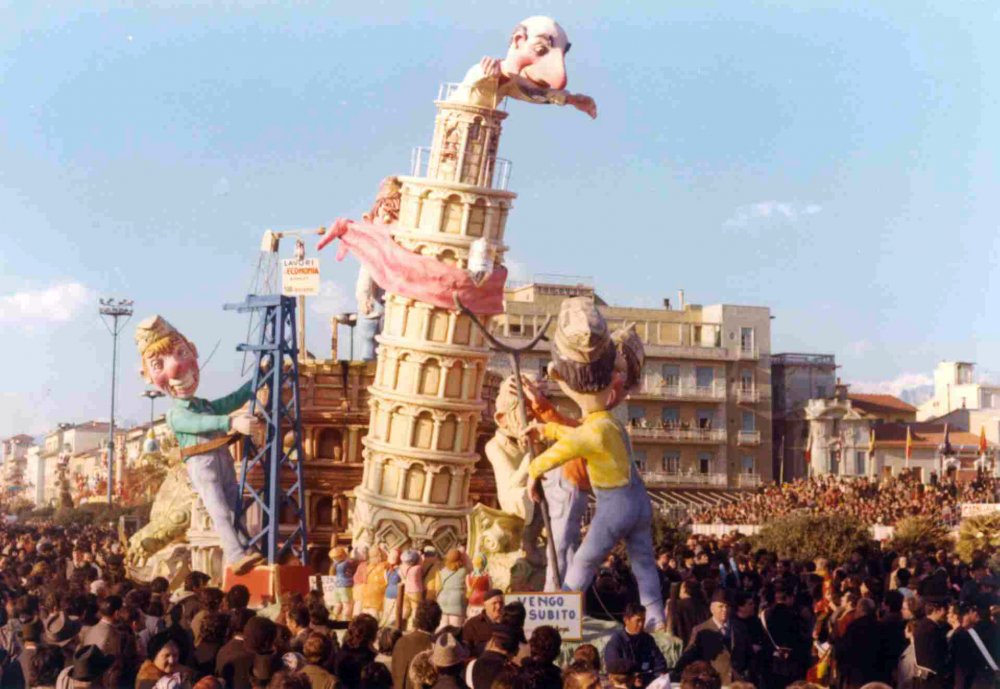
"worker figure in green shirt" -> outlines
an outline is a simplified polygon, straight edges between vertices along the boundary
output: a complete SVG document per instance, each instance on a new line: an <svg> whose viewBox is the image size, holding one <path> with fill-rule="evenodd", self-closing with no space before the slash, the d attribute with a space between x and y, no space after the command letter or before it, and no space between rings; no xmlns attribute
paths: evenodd
<svg viewBox="0 0 1000 689"><path fill-rule="evenodd" d="M231 456L227 448L240 435L254 435L261 427L261 420L247 412L237 413L253 396L250 380L231 394L213 401L195 397L200 378L196 347L175 328L159 315L144 319L137 327L135 338L142 361L142 372L146 382L155 386L175 401L166 414L167 424L176 437L192 486L201 499L220 539L225 565L231 565L237 574L245 573L265 559L259 552L248 549L234 525L233 510L239 498L239 488Z"/></svg>

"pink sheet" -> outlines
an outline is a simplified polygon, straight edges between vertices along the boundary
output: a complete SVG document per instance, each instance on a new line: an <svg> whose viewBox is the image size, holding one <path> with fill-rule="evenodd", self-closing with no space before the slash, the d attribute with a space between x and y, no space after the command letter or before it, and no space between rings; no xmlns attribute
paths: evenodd
<svg viewBox="0 0 1000 689"><path fill-rule="evenodd" d="M316 247L320 250L335 239L341 239L336 258L340 262L349 250L363 264L377 284L384 290L450 310L455 310L453 295L457 293L463 304L475 313L483 315L503 313L503 293L507 272L502 266L493 271L482 286L477 286L464 270L441 262L434 258L417 254L405 249L393 240L387 225L355 222L345 218L338 218Z"/></svg>

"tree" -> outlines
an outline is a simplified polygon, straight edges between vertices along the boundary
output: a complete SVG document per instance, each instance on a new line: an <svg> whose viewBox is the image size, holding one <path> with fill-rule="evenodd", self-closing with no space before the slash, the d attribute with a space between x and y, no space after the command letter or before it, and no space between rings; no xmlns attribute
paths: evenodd
<svg viewBox="0 0 1000 689"><path fill-rule="evenodd" d="M987 554L996 550L1000 550L1000 512L969 517L960 522L956 550L964 562L971 563L977 553Z"/></svg>
<svg viewBox="0 0 1000 689"><path fill-rule="evenodd" d="M902 519L896 523L892 540L892 548L900 554L910 554L931 550L949 550L953 544L953 540L950 530L937 519L927 516L910 516Z"/></svg>
<svg viewBox="0 0 1000 689"><path fill-rule="evenodd" d="M873 543L868 527L854 517L840 514L820 514L794 513L773 519L765 523L753 540L755 547L774 552L781 558L801 560L811 560L821 557L838 562L845 562L856 549L868 549Z"/></svg>
<svg viewBox="0 0 1000 689"><path fill-rule="evenodd" d="M657 554L663 551L672 552L676 546L684 541L684 536L677 522L669 517L666 513L656 510L653 515L652 525L654 549Z"/></svg>

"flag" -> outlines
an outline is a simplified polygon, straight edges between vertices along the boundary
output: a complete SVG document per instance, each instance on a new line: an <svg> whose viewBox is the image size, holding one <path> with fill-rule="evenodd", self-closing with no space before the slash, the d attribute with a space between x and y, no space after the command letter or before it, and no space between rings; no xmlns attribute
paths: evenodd
<svg viewBox="0 0 1000 689"><path fill-rule="evenodd" d="M950 426L946 422L945 427L943 445L942 450L942 454L946 456L950 456L954 455L954 451L951 445L950 440Z"/></svg>
<svg viewBox="0 0 1000 689"><path fill-rule="evenodd" d="M869 458L874 461L875 451L875 430L873 426L870 430L868 449Z"/></svg>
<svg viewBox="0 0 1000 689"><path fill-rule="evenodd" d="M905 450L905 456L908 467L909 462L912 457L912 437L911 430L909 426L907 426L907 430Z"/></svg>
<svg viewBox="0 0 1000 689"><path fill-rule="evenodd" d="M807 466L811 465L812 454L811 450L812 446L812 437L811 432L807 441L807 445L805 449L805 461Z"/></svg>
<svg viewBox="0 0 1000 689"><path fill-rule="evenodd" d="M985 426L981 426L981 430L979 440L979 451L980 455L985 457L987 453L988 449L987 437L986 436Z"/></svg>

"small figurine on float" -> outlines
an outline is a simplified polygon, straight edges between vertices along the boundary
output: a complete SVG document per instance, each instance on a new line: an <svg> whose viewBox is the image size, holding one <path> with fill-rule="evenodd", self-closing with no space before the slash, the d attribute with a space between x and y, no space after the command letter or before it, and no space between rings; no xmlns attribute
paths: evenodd
<svg viewBox="0 0 1000 689"><path fill-rule="evenodd" d="M351 555L356 564L353 579L353 602L351 610L347 618L352 619L361 614L363 606L363 601L365 594L365 585L367 580L368 564L368 546L364 545L358 545L352 549Z"/></svg>
<svg viewBox="0 0 1000 689"><path fill-rule="evenodd" d="M402 577L400 566L401 555L399 549L393 549L388 553L387 564L383 574L385 583L381 615L382 624L393 625L396 617L396 607L399 603L399 587Z"/></svg>
<svg viewBox="0 0 1000 689"><path fill-rule="evenodd" d="M353 597L354 575L358 564L349 558L346 548L339 546L332 551L333 562L330 570L334 576L334 591L335 603L330 612L335 620L349 620L353 607Z"/></svg>
<svg viewBox="0 0 1000 689"><path fill-rule="evenodd" d="M464 565L462 554L458 549L450 549L446 555L442 567L436 572L436 579L437 601L442 611L441 625L460 627L464 624L468 601L466 595L466 579L467 571Z"/></svg>
<svg viewBox="0 0 1000 689"><path fill-rule="evenodd" d="M490 576L487 570L488 561L486 556L478 551L472 558L472 571L466 576L466 589L468 600L467 612L469 616L474 616L482 610L485 599L485 594L492 588Z"/></svg>
<svg viewBox="0 0 1000 689"><path fill-rule="evenodd" d="M197 347L161 316L152 316L138 324L135 337L142 364L142 375L147 382L173 398L173 405L166 413L167 425L176 437L192 486L202 501L220 541L224 564L232 566L237 574L245 573L264 560L262 553L249 549L235 527L233 511L239 497L239 486L235 472L233 458L227 448L242 435L247 436L257 433L262 427L261 420L248 413L237 413L253 396L251 380L227 396L212 400L195 397L201 379Z"/></svg>
<svg viewBox="0 0 1000 689"><path fill-rule="evenodd" d="M402 617L405 626L406 621L411 619L419 605L423 601L425 586L420 553L416 550L411 549L404 552L401 556L401 563L399 569L401 580L404 586L403 605L403 613Z"/></svg>
<svg viewBox="0 0 1000 689"><path fill-rule="evenodd" d="M586 535L568 567L563 586L565 590L583 591L588 588L603 560L618 542L624 540L632 569L638 583L640 602L647 608L650 626L657 628L665 624L663 603L652 540L652 503L636 467L629 435L611 411L616 398L616 379L623 375L617 368L618 353L606 323L591 299L575 296L562 302L556 326L548 371L549 377L558 384L562 393L579 407L583 419L577 427L555 423L531 424L531 432L554 443L531 462L528 469L531 480L530 492L534 499L541 500L541 478L549 471L579 457L586 463L587 474L596 498L596 510Z"/></svg>
<svg viewBox="0 0 1000 689"><path fill-rule="evenodd" d="M389 569L385 553L377 544L369 550L368 559L365 570L365 580L363 588L363 603L361 612L371 615L379 619L383 611L387 582L386 576Z"/></svg>
<svg viewBox="0 0 1000 689"><path fill-rule="evenodd" d="M512 32L506 56L502 59L487 56L469 70L456 90L449 96L448 100L486 108L496 109L506 97L538 104L570 105L593 118L597 116L596 104L591 97L566 91L567 77L565 65L565 57L571 46L565 31L553 18L542 16L534 16L521 21Z"/></svg>

